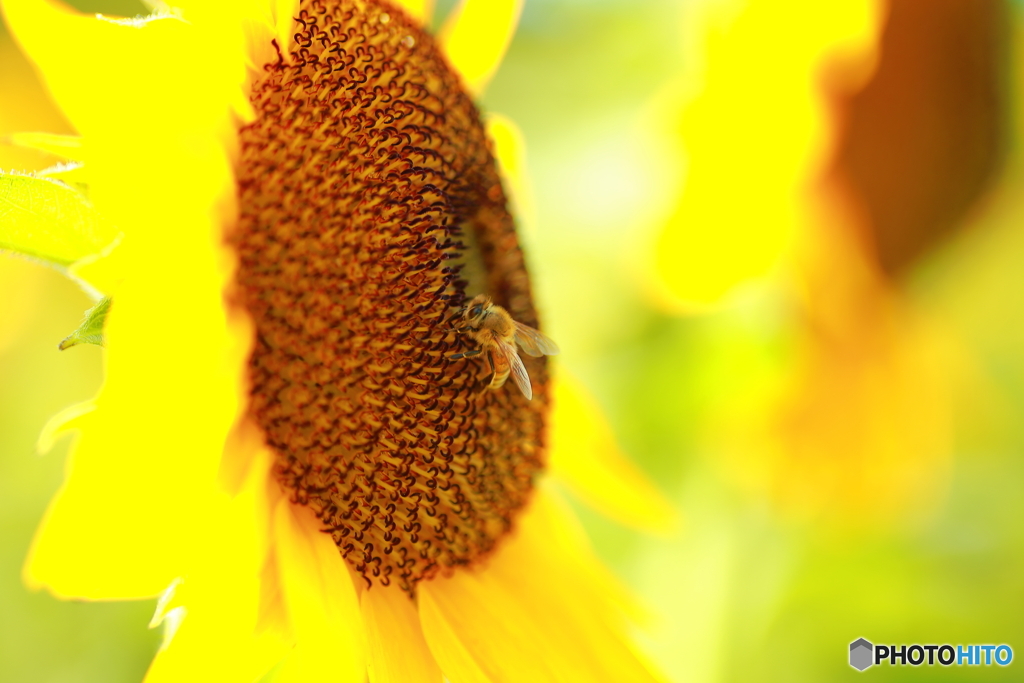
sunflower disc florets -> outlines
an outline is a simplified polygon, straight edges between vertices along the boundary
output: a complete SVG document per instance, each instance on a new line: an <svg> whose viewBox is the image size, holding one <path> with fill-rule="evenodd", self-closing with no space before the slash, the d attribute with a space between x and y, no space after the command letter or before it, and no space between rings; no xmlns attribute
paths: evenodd
<svg viewBox="0 0 1024 683"><path fill-rule="evenodd" d="M531 403L515 390L488 391L481 362L449 359L468 345L449 322L470 295L485 291L522 323L537 325L521 253L488 142L473 103L431 39L397 8L381 2L362 0L302 0L292 44L279 49L280 59L266 66L251 95L258 119L240 131L240 221L233 237L240 259L238 278L242 300L254 320L257 334L251 362L251 413L277 455L276 474L295 502L314 510L346 559L370 584L396 582L412 592L416 582L453 566L469 564L491 550L527 499L541 466L547 377L543 359L527 360L537 393Z"/></svg>

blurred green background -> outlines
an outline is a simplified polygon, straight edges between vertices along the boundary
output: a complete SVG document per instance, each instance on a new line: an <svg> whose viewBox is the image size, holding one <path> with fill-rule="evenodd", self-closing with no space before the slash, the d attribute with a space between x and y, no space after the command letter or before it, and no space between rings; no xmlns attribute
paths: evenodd
<svg viewBox="0 0 1024 683"><path fill-rule="evenodd" d="M1017 148L1019 75L1012 39L1021 21L1014 6L981 2L992 16L958 15L970 2L919 3L934 21L896 23L896 12L880 16L883 56L846 81L820 64L772 59L814 31L813 25L757 18L766 2L676 0L528 0L516 38L480 105L514 119L525 137L532 208L522 217L525 244L547 329L565 351L558 361L594 394L625 451L678 507L685 522L676 536L654 538L617 525L578 505L599 554L650 607L653 622L638 638L673 681L832 680L860 675L846 664L848 643L862 636L875 643L1008 643L1024 657L1024 465L1024 288L1019 277L1024 256L1024 178ZM140 681L160 637L146 628L152 603L63 603L23 588L19 572L35 529L61 480L67 442L42 457L33 448L41 427L55 411L94 394L101 380L102 351L94 346L56 350L90 302L57 273L30 263L2 257L0 277L0 681ZM21 130L69 131L5 33L0 36L0 134ZM689 210L705 170L700 144L744 138L749 127L756 133L730 162L736 181L690 231L722 234L725 246L658 238ZM729 273L753 253L769 265L740 271L718 295L687 305L686 287L665 276L655 257ZM1021 662L999 667L878 667L865 674L878 679L1011 680ZM991 79L995 94L943 90L956 80L949 64L913 58L939 50L992 66L962 77L968 85ZM950 112L935 130L967 131L959 149L938 133L914 148L899 128L873 133L904 116L912 133L937 111ZM773 115L803 131L808 110L825 132L822 139L772 152ZM731 93L767 92L762 100L711 101L711 124L688 114L702 86L715 84ZM0 167L35 170L51 163L40 155L0 146ZM138 2L92 0L71 3L84 11L130 16L145 10ZM999 29L928 42L919 36L971 23ZM757 203L778 188L790 192L797 214ZM730 72L705 42L720 41L740 65ZM805 81L809 110L784 84ZM692 9L718 4L726 18L708 19ZM921 70L885 69L901 54ZM890 207L921 209L888 221ZM750 242L761 231L779 235L775 242ZM800 11L801 2L785 2L777 12Z"/></svg>

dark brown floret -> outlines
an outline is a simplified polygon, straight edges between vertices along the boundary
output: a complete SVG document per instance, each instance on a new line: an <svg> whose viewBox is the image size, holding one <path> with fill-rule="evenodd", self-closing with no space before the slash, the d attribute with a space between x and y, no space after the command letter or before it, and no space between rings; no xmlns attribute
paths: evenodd
<svg viewBox="0 0 1024 683"><path fill-rule="evenodd" d="M312 507L350 564L372 584L396 582L411 592L416 582L452 567L470 563L491 550L527 499L541 466L548 379L543 359L526 359L536 392L531 403L511 386L489 392L483 363L449 358L473 344L454 333L451 322L468 296L485 291L522 323L537 325L521 253L492 155L476 109L431 39L397 8L375 0L302 0L294 40L253 87L257 120L241 131L239 228L233 238L240 256L238 279L244 302L255 322L258 334L251 362L251 413L277 454L276 474L296 503Z"/></svg>

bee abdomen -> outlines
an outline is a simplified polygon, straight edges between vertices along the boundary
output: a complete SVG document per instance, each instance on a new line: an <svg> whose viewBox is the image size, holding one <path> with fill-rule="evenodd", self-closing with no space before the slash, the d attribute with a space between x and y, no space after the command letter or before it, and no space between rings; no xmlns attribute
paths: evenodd
<svg viewBox="0 0 1024 683"><path fill-rule="evenodd" d="M510 369L507 367L503 369L496 369L492 377L489 388L493 389L497 389L503 386L510 374Z"/></svg>

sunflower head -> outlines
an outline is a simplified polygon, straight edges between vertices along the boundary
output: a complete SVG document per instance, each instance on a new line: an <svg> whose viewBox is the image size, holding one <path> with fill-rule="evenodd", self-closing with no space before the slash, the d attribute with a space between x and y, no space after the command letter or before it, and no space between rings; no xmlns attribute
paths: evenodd
<svg viewBox="0 0 1024 683"><path fill-rule="evenodd" d="M468 296L486 293L524 324L537 325L522 256L491 151L476 108L430 37L400 11L375 0L302 0L293 41L264 70L251 91L256 120L242 129L239 168L240 218L232 239L239 254L239 297L254 320L257 334L251 361L251 415L276 453L276 475L296 503L309 506L329 531L343 556L370 584L396 582L411 593L417 582L451 567L469 564L492 549L527 500L542 463L547 376L542 358L526 361L537 390L532 402L510 388L487 390L486 366L475 360L451 360L451 356L474 346L451 325Z"/></svg>

